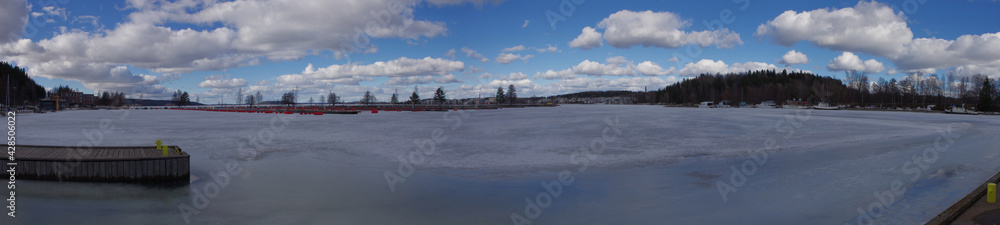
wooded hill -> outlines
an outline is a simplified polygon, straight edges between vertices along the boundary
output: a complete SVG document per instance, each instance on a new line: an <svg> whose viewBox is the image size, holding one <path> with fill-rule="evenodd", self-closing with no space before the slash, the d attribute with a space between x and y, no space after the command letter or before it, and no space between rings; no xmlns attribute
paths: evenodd
<svg viewBox="0 0 1000 225"><path fill-rule="evenodd" d="M615 97L630 96L638 92L626 91L588 91L584 92L580 92L576 93L559 95L550 97L551 98L592 98L611 97Z"/></svg>
<svg viewBox="0 0 1000 225"><path fill-rule="evenodd" d="M24 68L17 67L5 62L0 61L0 88L4 89L0 93L0 104L4 104L4 101L8 99L7 97L8 92L7 88L9 87L10 99L10 104L14 105L37 104L38 100L45 97L46 93L45 89L30 78Z"/></svg>
<svg viewBox="0 0 1000 225"><path fill-rule="evenodd" d="M820 76L809 73L766 70L748 72L744 74L702 75L676 83L654 92L653 102L676 104L695 104L705 101L717 102L728 100L735 103L744 102L755 104L769 100L781 103L787 100L806 101L813 103L824 101L834 103L843 102L848 88L838 79L830 77Z"/></svg>
<svg viewBox="0 0 1000 225"><path fill-rule="evenodd" d="M933 106L937 109L952 105L964 105L968 107L975 107L980 111L994 111L1000 108L1000 101L996 101L1000 95L1000 78L991 79L984 75L957 77L953 75L944 76L932 75L909 75L898 80L894 78L887 80L881 78L872 82L864 72L848 72L843 80L809 73L766 70L743 73L709 75L705 74L673 84L659 90L645 93L637 93L633 95L636 103L687 104L697 104L704 101L720 102L726 100L734 103L745 102L753 104L771 100L780 105L789 100L811 104L826 102L836 105L871 106L882 108L916 108Z"/></svg>

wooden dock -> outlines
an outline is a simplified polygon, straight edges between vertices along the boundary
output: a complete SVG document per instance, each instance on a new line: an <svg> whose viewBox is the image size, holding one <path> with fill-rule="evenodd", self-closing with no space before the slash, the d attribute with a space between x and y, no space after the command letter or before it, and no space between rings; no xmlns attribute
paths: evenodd
<svg viewBox="0 0 1000 225"><path fill-rule="evenodd" d="M0 164L7 168L11 167L8 163L16 163L16 179L118 182L153 181L189 179L190 172L189 163L190 155L183 151L177 146L170 146L165 157L163 151L153 146L82 147L16 145L13 162L9 161L8 152L4 152Z"/></svg>
<svg viewBox="0 0 1000 225"><path fill-rule="evenodd" d="M945 225L950 224L957 225L994 224L1000 222L1000 202L996 203L988 203L986 199L987 189L987 184L1000 182L1000 173L997 173L985 182L934 218L927 222L926 225Z"/></svg>

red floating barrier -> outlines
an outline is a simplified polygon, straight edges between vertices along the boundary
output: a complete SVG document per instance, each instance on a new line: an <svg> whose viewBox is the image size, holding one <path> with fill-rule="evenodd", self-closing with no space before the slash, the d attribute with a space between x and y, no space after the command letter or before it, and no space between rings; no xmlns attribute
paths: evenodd
<svg viewBox="0 0 1000 225"><path fill-rule="evenodd" d="M378 113L378 109L372 109L372 111L370 112L374 113Z"/></svg>
<svg viewBox="0 0 1000 225"><path fill-rule="evenodd" d="M313 112L314 115L323 115L323 112Z"/></svg>

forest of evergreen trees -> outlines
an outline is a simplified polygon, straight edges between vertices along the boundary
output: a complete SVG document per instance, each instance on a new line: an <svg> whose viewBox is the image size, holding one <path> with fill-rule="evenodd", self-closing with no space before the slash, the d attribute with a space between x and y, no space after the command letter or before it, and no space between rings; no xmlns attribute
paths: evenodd
<svg viewBox="0 0 1000 225"><path fill-rule="evenodd" d="M637 102L676 104L697 104L703 101L719 102L726 100L736 103L743 102L754 104L770 100L782 104L788 100L816 104L820 102L826 102L837 105L872 106L883 108L902 107L918 108L933 105L940 107L951 105L977 106L982 111L994 111L999 108L995 99L1000 96L1000 79L991 79L983 75L977 75L958 78L952 75L942 78L936 75L923 76L917 75L910 75L898 80L894 79L871 81L867 74L859 72L848 72L844 80L809 73L766 70L734 74L702 75L676 83L661 89L638 96Z"/></svg>
<svg viewBox="0 0 1000 225"><path fill-rule="evenodd" d="M6 62L0 61L0 88L5 88L0 94L0 104L4 104L4 101L8 100L8 87L10 88L9 93L10 94L9 99L11 105L20 105L37 104L39 99L45 98L46 93L45 89L28 76L24 68L14 66Z"/></svg>
<svg viewBox="0 0 1000 225"><path fill-rule="evenodd" d="M838 79L819 76L808 73L795 72L789 73L785 71L779 72L770 70L766 71L755 71L744 74L704 75L685 80L656 91L654 102L677 104L696 104L703 101L719 102L725 100L733 102L746 102L754 104L770 100L781 102L788 100L794 100L814 102L827 101L838 103L841 99L835 97L844 95L847 91L847 87ZM829 93L824 95L817 95L817 92Z"/></svg>
<svg viewBox="0 0 1000 225"><path fill-rule="evenodd" d="M552 96L552 98L592 98L611 97L628 96L635 93L630 91L585 91L587 92L582 92Z"/></svg>

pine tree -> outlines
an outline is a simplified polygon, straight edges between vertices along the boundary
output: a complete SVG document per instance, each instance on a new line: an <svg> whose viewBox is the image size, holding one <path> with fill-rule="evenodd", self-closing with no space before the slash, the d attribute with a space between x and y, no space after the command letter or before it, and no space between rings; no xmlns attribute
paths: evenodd
<svg viewBox="0 0 1000 225"><path fill-rule="evenodd" d="M109 92L105 91L104 91L98 101L98 104L104 106L110 106L111 104L111 97ZM175 103L175 105L179 96L179 93L174 93L172 99Z"/></svg>
<svg viewBox="0 0 1000 225"><path fill-rule="evenodd" d="M505 100L509 102L511 105L515 103L517 98L516 90L513 84L512 84L508 86L508 91L506 94Z"/></svg>
<svg viewBox="0 0 1000 225"><path fill-rule="evenodd" d="M188 92L184 92L180 95L179 100L180 106L189 105L190 103L190 99L189 94Z"/></svg>
<svg viewBox="0 0 1000 225"><path fill-rule="evenodd" d="M977 109L982 112L991 112L993 103L992 96L994 91L989 78L983 80L983 84L980 91L979 102Z"/></svg>
<svg viewBox="0 0 1000 225"><path fill-rule="evenodd" d="M0 61L0 81L5 83L0 84L0 88L11 88L8 90L0 91L0 95L5 95L0 100L0 104L22 105L26 103L30 105L37 104L38 100L45 97L47 94L43 86L39 85L27 74L25 69L10 64L6 62ZM3 101L10 101L8 102L1 102Z"/></svg>
<svg viewBox="0 0 1000 225"><path fill-rule="evenodd" d="M390 103L393 104L398 104L398 98L396 93L393 93L391 97Z"/></svg>
<svg viewBox="0 0 1000 225"><path fill-rule="evenodd" d="M505 95L502 87L499 87L495 96L496 104L501 104L505 102Z"/></svg>
<svg viewBox="0 0 1000 225"><path fill-rule="evenodd" d="M440 87L435 91L434 100L435 102L439 104L443 104L446 100L445 92L443 91L441 87Z"/></svg>
<svg viewBox="0 0 1000 225"><path fill-rule="evenodd" d="M419 103L420 99L420 98L416 91L414 91L411 96L410 99L411 104L415 104Z"/></svg>

